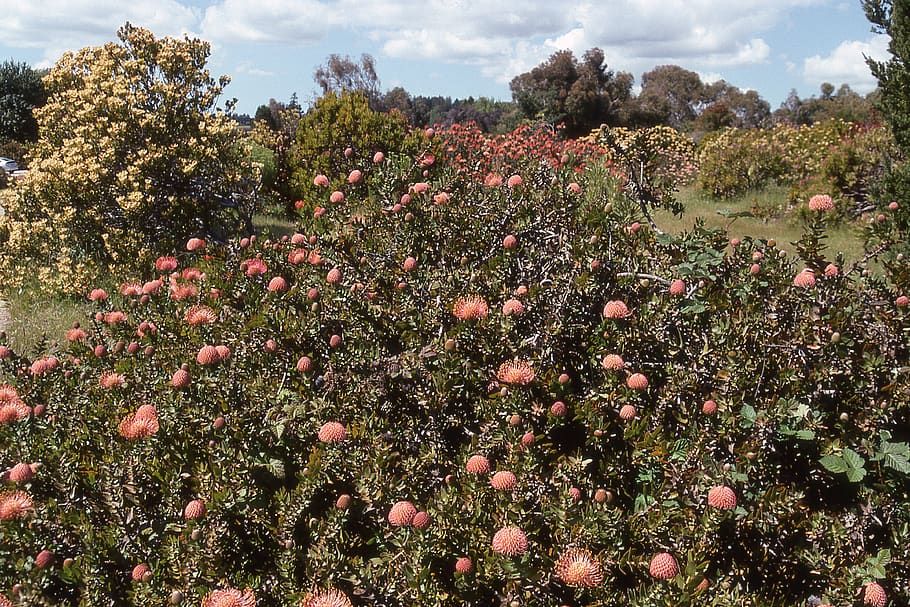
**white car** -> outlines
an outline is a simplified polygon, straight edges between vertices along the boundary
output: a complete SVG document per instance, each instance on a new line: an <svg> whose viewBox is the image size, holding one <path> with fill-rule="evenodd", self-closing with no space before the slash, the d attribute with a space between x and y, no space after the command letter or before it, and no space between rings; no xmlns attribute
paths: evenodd
<svg viewBox="0 0 910 607"><path fill-rule="evenodd" d="M0 167L7 173L11 173L19 169L18 165L16 161L9 158L4 157L0 157Z"/></svg>

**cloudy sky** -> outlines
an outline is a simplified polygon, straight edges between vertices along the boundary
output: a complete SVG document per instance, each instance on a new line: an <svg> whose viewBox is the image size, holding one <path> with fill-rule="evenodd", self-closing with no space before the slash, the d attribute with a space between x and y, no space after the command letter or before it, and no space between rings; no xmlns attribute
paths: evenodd
<svg viewBox="0 0 910 607"><path fill-rule="evenodd" d="M152 30L157 36L187 34L208 40L214 45L209 67L214 74L233 77L225 95L238 99L238 111L250 113L271 98L286 102L294 91L304 105L316 95L312 72L331 52L359 57L364 51L375 56L383 90L401 85L413 94L510 99L508 81L562 49L572 49L579 58L586 49L596 46L604 49L610 69L633 72L638 83L642 73L657 65L675 64L700 73L706 82L722 78L739 87L755 89L776 108L793 88L804 98L817 93L821 82L846 83L863 94L875 86L862 55L887 58L887 38L873 34L857 0L226 0L45 0L9 2L0 21L0 59L23 61L37 67L51 67L63 52L115 40L117 28L127 21Z"/></svg>

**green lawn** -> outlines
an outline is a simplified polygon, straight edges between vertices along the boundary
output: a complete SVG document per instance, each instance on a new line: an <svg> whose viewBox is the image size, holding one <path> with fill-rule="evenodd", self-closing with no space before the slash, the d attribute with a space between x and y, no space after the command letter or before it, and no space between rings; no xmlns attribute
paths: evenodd
<svg viewBox="0 0 910 607"><path fill-rule="evenodd" d="M785 213L788 188L779 186L772 186L729 199L715 199L693 186L687 186L677 193L678 199L685 204L686 211L682 218L675 217L669 212L660 210L655 213L654 218L658 226L665 231L677 233L690 229L697 218L703 219L708 228L728 228L730 237L774 238L785 248L800 238L803 230L796 215ZM855 262L863 256L863 242L860 228L855 224L843 222L828 229L828 258L833 259L837 252L843 252L848 262ZM732 213L751 212L756 216L731 219L721 214L728 211Z"/></svg>

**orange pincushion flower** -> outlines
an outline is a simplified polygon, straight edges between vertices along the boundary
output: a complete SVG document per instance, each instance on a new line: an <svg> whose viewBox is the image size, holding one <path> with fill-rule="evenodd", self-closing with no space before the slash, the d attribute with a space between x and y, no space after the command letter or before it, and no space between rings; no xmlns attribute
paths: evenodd
<svg viewBox="0 0 910 607"><path fill-rule="evenodd" d="M811 197L808 203L808 208L813 211L830 211L834 208L833 200L830 195L819 194Z"/></svg>
<svg viewBox="0 0 910 607"><path fill-rule="evenodd" d="M533 370L526 361L518 360L513 361L508 361L499 366L497 374L498 380L503 383L513 385L528 385L534 380L535 374Z"/></svg>
<svg viewBox="0 0 910 607"><path fill-rule="evenodd" d="M186 504L183 515L185 520L198 520L202 518L206 515L207 509L204 501L200 499L194 499Z"/></svg>
<svg viewBox="0 0 910 607"><path fill-rule="evenodd" d="M503 491L509 491L515 489L517 482L516 476L511 471L497 471L491 479L491 486L495 489Z"/></svg>
<svg viewBox="0 0 910 607"><path fill-rule="evenodd" d="M226 589L215 590L204 597L201 606L204 607L256 607L256 599L250 587L243 591L232 588L224 588Z"/></svg>
<svg viewBox="0 0 910 607"><path fill-rule="evenodd" d="M205 345L198 351L196 359L199 364L206 365L210 365L215 364L221 361L221 357L215 346L209 345Z"/></svg>
<svg viewBox="0 0 910 607"><path fill-rule="evenodd" d="M411 502L402 500L394 504L390 510L388 516L389 523L394 526L407 526L411 524L418 511Z"/></svg>
<svg viewBox="0 0 910 607"><path fill-rule="evenodd" d="M626 365L620 355L614 354L607 354L603 359L601 363L602 367L607 370L617 370L621 369Z"/></svg>
<svg viewBox="0 0 910 607"><path fill-rule="evenodd" d="M68 341L79 341L85 339L88 335L86 331L78 327L76 327L66 332L65 336Z"/></svg>
<svg viewBox="0 0 910 607"><path fill-rule="evenodd" d="M453 312L454 316L461 320L479 320L487 317L489 311L486 302L480 296L470 296L465 298L460 298L455 302Z"/></svg>
<svg viewBox="0 0 910 607"><path fill-rule="evenodd" d="M203 239L194 237L188 240L186 246L187 251L196 251L205 248L206 243Z"/></svg>
<svg viewBox="0 0 910 607"><path fill-rule="evenodd" d="M635 406L630 404L626 404L621 407L619 414L619 417L624 420L634 419L637 414L637 410Z"/></svg>
<svg viewBox="0 0 910 607"><path fill-rule="evenodd" d="M27 492L19 490L0 493L0 521L8 521L25 517L33 508L34 504L32 499Z"/></svg>
<svg viewBox="0 0 910 607"><path fill-rule="evenodd" d="M523 314L525 310L522 302L516 299L508 299L504 304L502 310L503 315L509 316L510 315L518 315Z"/></svg>
<svg viewBox="0 0 910 607"><path fill-rule="evenodd" d="M30 408L17 397L15 399L9 400L0 399L0 423L9 423L21 420L27 418L30 413Z"/></svg>
<svg viewBox="0 0 910 607"><path fill-rule="evenodd" d="M796 276L793 281L793 285L798 287L805 288L814 287L816 282L814 272L809 269L804 269L798 274Z"/></svg>
<svg viewBox="0 0 910 607"><path fill-rule="evenodd" d="M713 415L717 410L717 403L713 399L709 399L704 402L702 408L702 412L707 415Z"/></svg>
<svg viewBox="0 0 910 607"><path fill-rule="evenodd" d="M210 324L215 322L217 316L213 309L208 306L201 305L189 307L185 312L184 317L185 322L191 325Z"/></svg>
<svg viewBox="0 0 910 607"><path fill-rule="evenodd" d="M139 563L133 568L131 572L131 576L132 580L137 581L144 581L146 574L150 574L150 570L147 564L143 563Z"/></svg>
<svg viewBox="0 0 910 607"><path fill-rule="evenodd" d="M468 557L460 557L456 562L455 567L455 571L460 574L467 574L472 572L474 568L472 560Z"/></svg>
<svg viewBox="0 0 910 607"><path fill-rule="evenodd" d="M270 292L285 292L288 288L288 284L285 278L280 276L276 276L271 279L267 287Z"/></svg>
<svg viewBox="0 0 910 607"><path fill-rule="evenodd" d="M343 441L346 437L346 429L342 423L331 421L323 425L318 432L318 438L321 442L328 443L334 443Z"/></svg>
<svg viewBox="0 0 910 607"><path fill-rule="evenodd" d="M222 344L218 344L215 348L221 362L224 362L230 359L231 353L229 348Z"/></svg>
<svg viewBox="0 0 910 607"><path fill-rule="evenodd" d="M162 256L157 258L155 264L156 271L161 272L170 272L174 270L178 267L178 263L175 257L169 256Z"/></svg>
<svg viewBox="0 0 910 607"><path fill-rule="evenodd" d="M631 315L631 313L624 302L618 300L608 301L603 310L603 317L610 319L616 319L625 318Z"/></svg>
<svg viewBox="0 0 910 607"><path fill-rule="evenodd" d="M36 556L35 560L35 564L36 568L43 569L47 568L53 565L55 558L55 554L51 551L46 549L39 552Z"/></svg>
<svg viewBox="0 0 910 607"><path fill-rule="evenodd" d="M338 283L341 279L341 271L337 268L332 268L328 273L326 277L326 282L333 284Z"/></svg>
<svg viewBox="0 0 910 607"><path fill-rule="evenodd" d="M138 296L142 294L142 285L136 282L124 282L120 287L120 291L121 295L126 296Z"/></svg>
<svg viewBox="0 0 910 607"><path fill-rule="evenodd" d="M267 264L260 258L254 258L252 259L248 259L241 263L241 268L245 273L249 277L262 275L266 273L268 269Z"/></svg>
<svg viewBox="0 0 910 607"><path fill-rule="evenodd" d="M12 467L8 472L8 478L10 482L17 483L27 482L34 477L34 471L31 465L21 462Z"/></svg>
<svg viewBox="0 0 910 607"><path fill-rule="evenodd" d="M322 591L317 593L308 593L302 600L299 607L352 607L351 601L340 591L334 588L326 591Z"/></svg>
<svg viewBox="0 0 910 607"><path fill-rule="evenodd" d="M686 286L684 281L680 279L676 279L671 282L669 289L669 294L673 296L680 296L685 294Z"/></svg>
<svg viewBox="0 0 910 607"><path fill-rule="evenodd" d="M645 375L638 373L634 373L628 377L626 383L629 388L637 390L645 390L648 386L648 381Z"/></svg>
<svg viewBox="0 0 910 607"><path fill-rule="evenodd" d="M151 436L158 432L159 428L156 409L151 405L142 405L137 409L136 413L129 415L120 422L119 427L119 431L122 437L132 440L146 438Z"/></svg>
<svg viewBox="0 0 910 607"><path fill-rule="evenodd" d="M128 319L125 313L121 311L110 311L112 312L105 313L103 317L103 321L107 324L116 324L124 322Z"/></svg>
<svg viewBox="0 0 910 607"><path fill-rule="evenodd" d="M178 369L173 375L171 379L171 385L176 388L183 388L190 384L191 379L190 375L188 371L184 369Z"/></svg>
<svg viewBox="0 0 910 607"><path fill-rule="evenodd" d="M428 513L424 511L418 511L414 516L412 520L412 526L418 529L424 529L428 527L430 522L430 518Z"/></svg>
<svg viewBox="0 0 910 607"><path fill-rule="evenodd" d="M100 375L99 382L101 386L108 389L123 386L125 382L125 377L121 374L111 370L107 370Z"/></svg>
<svg viewBox="0 0 910 607"><path fill-rule="evenodd" d="M524 554L528 548L528 541L525 533L519 528L515 526L507 526L498 530L495 534L492 540L492 548L494 552L507 556L518 556Z"/></svg>
<svg viewBox="0 0 910 607"><path fill-rule="evenodd" d="M571 548L560 556L555 567L557 577L568 586L588 588L597 586L602 583L604 575L600 564L589 551L579 548Z"/></svg>
<svg viewBox="0 0 910 607"><path fill-rule="evenodd" d="M312 368L312 361L310 357L306 356L302 356L298 361L296 365L297 370L304 373L309 372Z"/></svg>
<svg viewBox="0 0 910 607"><path fill-rule="evenodd" d="M676 559L670 554L665 552L654 555L651 561L649 569L650 575L656 578L663 579L672 579L679 573L679 569Z"/></svg>
<svg viewBox="0 0 910 607"><path fill-rule="evenodd" d="M863 600L864 604L873 607L885 607L887 604L887 596L883 587L876 582L870 582L864 587Z"/></svg>
<svg viewBox="0 0 910 607"><path fill-rule="evenodd" d="M720 485L709 490L707 503L712 507L725 510L730 510L736 507L737 499L734 491L729 487L724 485Z"/></svg>
<svg viewBox="0 0 910 607"><path fill-rule="evenodd" d="M473 455L468 460L466 464L466 469L469 474L479 475L489 473L491 469L489 460L484 455Z"/></svg>
<svg viewBox="0 0 910 607"><path fill-rule="evenodd" d="M105 300L109 297L107 293L104 289L97 288L92 290L88 296L89 301L98 301Z"/></svg>

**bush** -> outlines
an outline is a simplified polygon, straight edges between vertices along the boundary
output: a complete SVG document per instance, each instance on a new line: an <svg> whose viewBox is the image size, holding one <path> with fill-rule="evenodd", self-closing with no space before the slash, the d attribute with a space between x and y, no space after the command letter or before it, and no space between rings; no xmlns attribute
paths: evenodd
<svg viewBox="0 0 910 607"><path fill-rule="evenodd" d="M92 292L96 313L55 351L33 361L0 349L4 386L0 392L0 468L12 470L0 499L0 588L13 588L24 605L194 604L229 585L239 598L248 587L259 605L298 605L305 593L335 588L357 605L693 605L794 605L814 594L836 604L853 603L857 588L876 580L891 597L908 592L910 506L898 497L909 489L907 308L882 279L852 271L824 255L824 213L817 212L793 255L769 241L728 242L723 233L696 228L678 238L641 228L614 175L594 164L584 171L541 164L498 186L440 166L425 182L411 182L406 203L364 196L397 190L401 175L379 165L292 238L275 242L243 240L158 260L161 280ZM325 155L340 163L343 147ZM346 166L330 182L346 180Z"/></svg>
<svg viewBox="0 0 910 607"><path fill-rule="evenodd" d="M36 112L41 134L29 157L30 177L18 187L0 222L5 254L0 261L0 290L20 287L23 279L35 276L49 288L81 292L97 276L134 273L162 252L172 251L192 235L221 240L248 226L253 204L251 175L235 124L214 106L228 78L215 81L205 68L210 45L197 39L156 39L151 32L127 24L118 32L119 42L65 54L44 79L49 102Z"/></svg>

